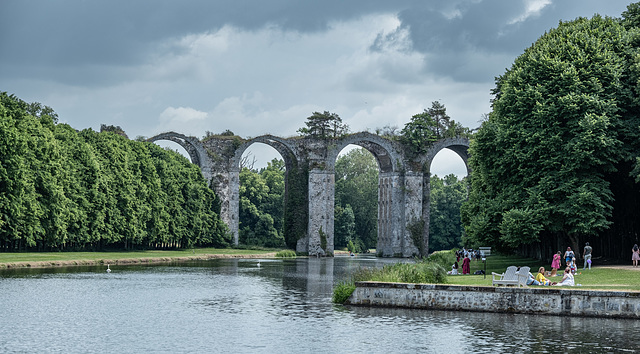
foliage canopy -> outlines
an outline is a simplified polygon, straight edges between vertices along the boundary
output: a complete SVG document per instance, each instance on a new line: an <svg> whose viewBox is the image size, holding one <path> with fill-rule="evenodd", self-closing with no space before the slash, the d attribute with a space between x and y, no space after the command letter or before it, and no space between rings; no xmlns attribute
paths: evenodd
<svg viewBox="0 0 640 354"><path fill-rule="evenodd" d="M226 227L219 217L219 205L215 194L208 186L198 168L176 152L165 150L154 144L129 140L110 131L98 133L89 129L78 132L66 124L57 124L57 115L50 108L37 104L28 104L12 95L0 91L0 250L72 250L109 248L116 249L206 246L227 246L230 240Z"/></svg>
<svg viewBox="0 0 640 354"><path fill-rule="evenodd" d="M471 192L462 212L468 245L492 245L504 248L513 248L546 239L567 237L577 250L579 240L598 235L612 227L616 221L614 206L628 196L636 196L625 206L635 208L638 221L637 206L638 186L629 182L632 163L638 155L640 124L638 113L638 54L639 32L632 19L621 20L596 16L591 19L581 18L561 24L544 35L522 54L506 73L497 78L494 90L493 110L476 135L470 146ZM630 5L630 11L637 14L637 4ZM630 186L625 190L615 189L624 186Z"/></svg>

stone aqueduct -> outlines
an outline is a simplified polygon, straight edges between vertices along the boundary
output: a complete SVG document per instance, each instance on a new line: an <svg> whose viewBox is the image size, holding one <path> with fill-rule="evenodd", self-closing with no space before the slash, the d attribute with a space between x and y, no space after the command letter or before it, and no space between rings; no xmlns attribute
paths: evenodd
<svg viewBox="0 0 640 354"><path fill-rule="evenodd" d="M201 140L173 132L167 132L148 139L148 141L170 140L177 143L186 149L193 163L200 167L204 177L212 186L222 201L221 216L233 234L234 242L238 244L239 218L239 177L241 158L246 149L254 143L263 143L272 147L279 152L285 163L287 175L294 169L305 169L308 173L308 180L303 182L308 188L306 203L308 210L307 233L298 239L296 250L314 256L332 255L334 248L334 191L335 187L334 168L338 154L349 144L361 146L373 154L379 167L378 214L378 233L377 254L387 257L408 257L428 252L429 239L430 181L430 168L432 160L440 150L447 148L457 153L470 171L467 163L469 142L467 138L449 138L440 140L433 144L425 154L412 158L408 157L402 145L397 142L366 132L352 134L339 139L287 138L265 135L246 140L237 137L215 136ZM412 236L407 228L417 221L425 221L421 237ZM290 196L285 193L285 205Z"/></svg>

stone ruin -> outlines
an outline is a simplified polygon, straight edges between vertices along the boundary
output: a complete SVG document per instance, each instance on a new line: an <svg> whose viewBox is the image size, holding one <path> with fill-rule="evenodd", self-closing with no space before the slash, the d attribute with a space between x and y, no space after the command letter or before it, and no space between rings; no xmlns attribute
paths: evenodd
<svg viewBox="0 0 640 354"><path fill-rule="evenodd" d="M148 139L148 141L168 140L178 143L188 152L192 162L200 167L204 177L214 189L221 200L221 218L228 226L233 236L234 243L238 245L239 217L239 177L242 155L253 143L262 143L270 146L279 152L285 162L286 176L307 179L300 181L285 178L285 207L293 199L288 187L292 180L306 187L303 209L309 212L304 234L298 236L296 251L313 256L332 256L334 249L334 193L335 187L334 166L339 153L348 145L353 144L364 148L373 154L379 166L377 254L384 257L409 257L427 254L429 245L430 195L430 168L432 160L439 151L445 148L452 150L461 157L470 173L467 163L469 140L461 137L441 139L433 144L425 154L410 157L403 145L396 141L366 132L357 133L334 139L324 139L304 137L284 138L271 135L265 135L249 139L243 139L237 136L210 136L202 140L173 132L167 132ZM422 223L422 235L412 235L408 228L416 223Z"/></svg>

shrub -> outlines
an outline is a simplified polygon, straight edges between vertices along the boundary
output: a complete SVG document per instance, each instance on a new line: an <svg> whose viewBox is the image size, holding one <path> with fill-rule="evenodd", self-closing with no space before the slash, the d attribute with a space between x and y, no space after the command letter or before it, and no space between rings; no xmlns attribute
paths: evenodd
<svg viewBox="0 0 640 354"><path fill-rule="evenodd" d="M332 302L339 304L344 304L349 298L355 290L355 283L352 281L342 281L336 285L333 291Z"/></svg>
<svg viewBox="0 0 640 354"><path fill-rule="evenodd" d="M356 271L353 276L354 281L370 281L389 282L412 283L446 283L446 269L437 263L426 261L412 263L398 263L390 265L386 265L382 268L361 268Z"/></svg>
<svg viewBox="0 0 640 354"><path fill-rule="evenodd" d="M281 250L276 253L275 257L282 258L296 258L297 256L295 251L291 250Z"/></svg>
<svg viewBox="0 0 640 354"><path fill-rule="evenodd" d="M429 262L436 263L440 265L445 269L449 269L456 259L454 250L448 250L446 251L438 251L433 253L427 257L426 261Z"/></svg>

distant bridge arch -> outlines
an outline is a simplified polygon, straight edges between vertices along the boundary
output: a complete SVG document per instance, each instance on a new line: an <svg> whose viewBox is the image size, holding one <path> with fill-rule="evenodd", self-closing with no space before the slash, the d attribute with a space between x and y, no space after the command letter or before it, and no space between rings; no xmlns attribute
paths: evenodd
<svg viewBox="0 0 640 354"><path fill-rule="evenodd" d="M256 143L262 143L275 149L282 157L285 162L285 167L290 168L296 164L299 159L295 146L285 139L271 135L263 135L248 140L243 143L235 150L234 155L231 161L232 170L236 168L239 170L241 168L240 164L244 153L250 146Z"/></svg>
<svg viewBox="0 0 640 354"><path fill-rule="evenodd" d="M440 140L431 145L426 153L418 157L407 152L405 147L397 141L366 132L357 133L334 139L324 139L308 137L284 138L271 135L264 135L249 139L243 139L237 136L209 136L203 141L174 132L168 132L151 137L147 141L167 140L176 142L187 150L193 163L201 167L203 175L210 183L221 200L221 217L234 237L234 243L238 245L239 223L239 175L242 155L254 143L263 143L277 150L285 162L287 177L285 181L285 207L292 197L287 186L293 180L297 187L296 204L292 204L304 211L305 217L292 220L299 225L296 251L320 256L334 254L334 236L335 164L340 152L348 145L358 145L372 153L379 166L378 195L378 238L377 251L379 255L409 257L427 253L429 241L430 171L432 160L440 150L447 148L457 153L463 160L469 174L468 159L469 140L465 138L450 138ZM409 234L409 227L418 220L424 222L422 239L418 245L414 236Z"/></svg>
<svg viewBox="0 0 640 354"><path fill-rule="evenodd" d="M333 169L338 156L343 149L349 145L357 145L369 151L375 158L382 173L397 171L401 168L399 165L402 160L402 155L399 151L399 147L392 141L382 137L366 132L362 132L349 135L340 139L336 139L336 143L329 148L327 155L327 164Z"/></svg>
<svg viewBox="0 0 640 354"><path fill-rule="evenodd" d="M468 176L471 172L468 164L469 152L468 153L469 145L469 139L462 137L457 137L453 138L447 138L436 141L428 150L424 157L422 161L429 172L430 172L431 168L431 164L435 156L441 151L446 148L451 150L455 152L463 161L465 165L467 172Z"/></svg>

